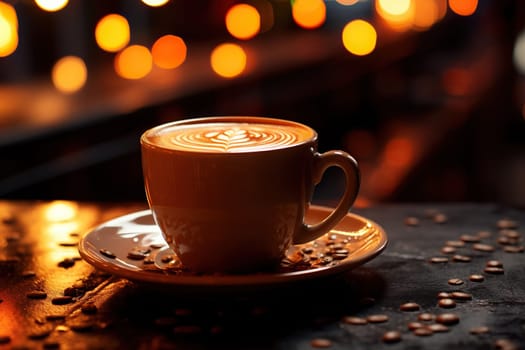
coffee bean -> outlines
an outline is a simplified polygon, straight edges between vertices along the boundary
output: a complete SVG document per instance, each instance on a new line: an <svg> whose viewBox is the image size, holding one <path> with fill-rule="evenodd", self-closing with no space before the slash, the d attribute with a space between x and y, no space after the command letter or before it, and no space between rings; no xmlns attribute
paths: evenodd
<svg viewBox="0 0 525 350"><path fill-rule="evenodd" d="M519 349L518 346L511 341L507 339L499 339L495 341L494 345L496 349L503 350L517 350Z"/></svg>
<svg viewBox="0 0 525 350"><path fill-rule="evenodd" d="M407 326L409 330L414 330L418 328L425 327L425 324L424 324L420 322L409 322Z"/></svg>
<svg viewBox="0 0 525 350"><path fill-rule="evenodd" d="M464 283L463 280L462 280L458 278L452 278L448 280L448 284L453 285L462 285Z"/></svg>
<svg viewBox="0 0 525 350"><path fill-rule="evenodd" d="M347 317L343 317L342 322L346 324L355 325L364 325L368 323L368 322L365 318L359 317L349 316L345 316Z"/></svg>
<svg viewBox="0 0 525 350"><path fill-rule="evenodd" d="M463 255L462 255L457 254L452 257L453 261L460 262L469 262L471 261L471 257Z"/></svg>
<svg viewBox="0 0 525 350"><path fill-rule="evenodd" d="M437 213L437 214L433 216L433 222L439 224L443 224L447 222L448 221L448 217L444 214L440 213Z"/></svg>
<svg viewBox="0 0 525 350"><path fill-rule="evenodd" d="M515 229L519 227L518 222L507 218L505 218L497 221L497 227L500 229Z"/></svg>
<svg viewBox="0 0 525 350"><path fill-rule="evenodd" d="M488 262L487 260L486 266L489 267L498 267L503 268L503 263L497 260L489 260Z"/></svg>
<svg viewBox="0 0 525 350"><path fill-rule="evenodd" d="M438 306L444 308L452 308L456 307L456 302L452 299L446 298L442 298L444 299L440 299L438 303Z"/></svg>
<svg viewBox="0 0 525 350"><path fill-rule="evenodd" d="M436 322L442 324L447 325L451 325L456 324L459 322L459 318L456 314L450 313L443 313L445 314L441 314L436 317Z"/></svg>
<svg viewBox="0 0 525 350"><path fill-rule="evenodd" d="M473 274L469 276L469 280L475 282L480 282L484 281L484 276L480 274Z"/></svg>
<svg viewBox="0 0 525 350"><path fill-rule="evenodd" d="M66 269L71 267L74 266L75 262L76 261L72 258L66 258L64 259L58 263L58 266Z"/></svg>
<svg viewBox="0 0 525 350"><path fill-rule="evenodd" d="M59 242L59 246L64 247L76 247L78 245L78 241L71 241L69 242Z"/></svg>
<svg viewBox="0 0 525 350"><path fill-rule="evenodd" d="M112 252L106 249L100 249L99 252L103 255L109 258L114 259L116 258L116 255Z"/></svg>
<svg viewBox="0 0 525 350"><path fill-rule="evenodd" d="M464 234L460 236L460 240L467 243L473 243L480 242L480 237L473 235L468 234Z"/></svg>
<svg viewBox="0 0 525 350"><path fill-rule="evenodd" d="M511 245L516 243L516 241L508 237L503 236L499 236L497 240L497 243L501 245Z"/></svg>
<svg viewBox="0 0 525 350"><path fill-rule="evenodd" d="M474 327L469 330L470 333L473 334L485 334L490 332L490 329L488 327L484 326L477 326L479 327Z"/></svg>
<svg viewBox="0 0 525 350"><path fill-rule="evenodd" d="M422 313L418 315L418 320L423 321L433 321L435 319L435 315L430 313Z"/></svg>
<svg viewBox="0 0 525 350"><path fill-rule="evenodd" d="M447 292L439 292L437 296L438 299L450 298L451 296L451 294Z"/></svg>
<svg viewBox="0 0 525 350"><path fill-rule="evenodd" d="M450 260L446 257L442 257L438 256L439 257L432 257L429 261L432 263L446 263Z"/></svg>
<svg viewBox="0 0 525 350"><path fill-rule="evenodd" d="M525 250L524 246L506 246L502 249L506 252L509 253L523 253Z"/></svg>
<svg viewBox="0 0 525 350"><path fill-rule="evenodd" d="M460 240L450 240L445 242L446 245L449 246L453 247L458 248L465 246L465 242L464 242Z"/></svg>
<svg viewBox="0 0 525 350"><path fill-rule="evenodd" d="M504 274L504 269L499 267L485 267L484 271L485 273L494 274Z"/></svg>
<svg viewBox="0 0 525 350"><path fill-rule="evenodd" d="M408 226L418 226L420 222L418 218L416 217L406 217L404 220L404 224Z"/></svg>
<svg viewBox="0 0 525 350"><path fill-rule="evenodd" d="M0 344L6 344L11 342L11 337L8 335L0 334Z"/></svg>
<svg viewBox="0 0 525 350"><path fill-rule="evenodd" d="M146 258L148 256L144 252L135 250L131 250L133 251L129 251L127 255L127 258L133 260L142 260Z"/></svg>
<svg viewBox="0 0 525 350"><path fill-rule="evenodd" d="M162 243L152 243L154 244L150 244L150 248L155 249L159 249L164 247L166 245Z"/></svg>
<svg viewBox="0 0 525 350"><path fill-rule="evenodd" d="M449 246L445 246L441 249L441 253L446 254L453 254L457 252L455 251L457 251L455 247Z"/></svg>
<svg viewBox="0 0 525 350"><path fill-rule="evenodd" d="M492 245L480 243L476 243L471 247L475 250L483 252L493 252L495 249Z"/></svg>
<svg viewBox="0 0 525 350"><path fill-rule="evenodd" d="M161 261L163 263L169 263L173 261L175 257L174 256L174 255L169 254L167 255L162 256Z"/></svg>
<svg viewBox="0 0 525 350"><path fill-rule="evenodd" d="M513 229L504 229L499 231L500 235L507 237L511 239L517 239L521 238L521 235L517 230Z"/></svg>
<svg viewBox="0 0 525 350"><path fill-rule="evenodd" d="M413 329L413 334L419 336L430 336L434 333L432 329L428 327L421 327L423 328L418 328L414 330Z"/></svg>
<svg viewBox="0 0 525 350"><path fill-rule="evenodd" d="M395 343L401 341L402 339L401 333L397 331L388 331L384 333L382 337L382 341L386 343Z"/></svg>
<svg viewBox="0 0 525 350"><path fill-rule="evenodd" d="M312 254L314 252L314 248L312 247L305 247L301 249L301 252L305 254Z"/></svg>
<svg viewBox="0 0 525 350"><path fill-rule="evenodd" d="M47 293L43 291L31 291L26 294L27 298L34 299L44 299L47 297Z"/></svg>
<svg viewBox="0 0 525 350"><path fill-rule="evenodd" d="M311 339L310 345L315 348L328 348L332 346L332 341L328 339L322 338L317 338L312 340Z"/></svg>
<svg viewBox="0 0 525 350"><path fill-rule="evenodd" d="M463 301L472 299L472 295L468 293L464 292L457 291L451 293L451 298L457 300L463 300Z"/></svg>
<svg viewBox="0 0 525 350"><path fill-rule="evenodd" d="M22 272L22 277L27 278L35 277L36 276L36 272L32 270L27 270Z"/></svg>
<svg viewBox="0 0 525 350"><path fill-rule="evenodd" d="M405 303L400 306L400 310L403 311L417 311L420 309L420 305L416 303L412 302L409 302Z"/></svg>
<svg viewBox="0 0 525 350"><path fill-rule="evenodd" d="M430 329L434 332L436 333L441 332L448 332L450 329L446 326L444 324L438 323L434 323L436 324L431 324L427 326Z"/></svg>
<svg viewBox="0 0 525 350"><path fill-rule="evenodd" d="M73 298L70 296L59 296L61 297L56 297L51 300L53 305L64 305L73 302Z"/></svg>
<svg viewBox="0 0 525 350"><path fill-rule="evenodd" d="M380 323L387 322L389 318L387 315L381 314L373 314L375 315L370 315L367 317L367 321L371 323Z"/></svg>

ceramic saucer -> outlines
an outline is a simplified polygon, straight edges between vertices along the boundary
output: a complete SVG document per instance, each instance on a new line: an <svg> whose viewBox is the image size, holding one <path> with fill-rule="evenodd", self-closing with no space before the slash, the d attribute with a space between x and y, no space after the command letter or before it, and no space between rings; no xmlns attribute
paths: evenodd
<svg viewBox="0 0 525 350"><path fill-rule="evenodd" d="M382 227L370 220L352 213L347 214L344 218L332 231L312 242L291 247L282 262L280 268L273 272L233 275L196 275L184 270L174 253L166 244L153 218L150 210L143 210L113 219L98 226L83 235L79 243L79 251L83 259L95 267L108 273L134 281L184 287L258 287L311 279L338 274L356 267L372 259L382 252L388 241L387 236ZM317 222L324 218L332 209L319 206L311 206L307 215L307 222Z"/></svg>

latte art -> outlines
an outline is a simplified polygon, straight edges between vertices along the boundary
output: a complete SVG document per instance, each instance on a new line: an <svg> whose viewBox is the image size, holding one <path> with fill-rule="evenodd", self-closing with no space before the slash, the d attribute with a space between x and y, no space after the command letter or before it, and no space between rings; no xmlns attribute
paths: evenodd
<svg viewBox="0 0 525 350"><path fill-rule="evenodd" d="M313 136L313 132L308 129L285 125L226 123L209 123L207 124L197 124L164 129L156 135L154 143L165 148L206 152L230 153L256 151L279 148L294 144L299 143Z"/></svg>

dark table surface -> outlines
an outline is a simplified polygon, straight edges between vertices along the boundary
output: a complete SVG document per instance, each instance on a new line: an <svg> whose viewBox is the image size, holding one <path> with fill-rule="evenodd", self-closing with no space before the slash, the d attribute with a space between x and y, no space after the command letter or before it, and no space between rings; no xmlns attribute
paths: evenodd
<svg viewBox="0 0 525 350"><path fill-rule="evenodd" d="M523 250L525 212L492 204L386 204L352 211L378 223L386 230L389 241L387 248L377 257L361 266L338 275L244 292L216 293L214 289L198 293L181 292L174 288L136 283L97 270L81 259L76 244L80 236L96 225L124 214L147 208L144 203L105 203L0 201L0 349L36 349L49 348L72 349L310 349L322 347L337 349L525 349L525 257ZM413 332L408 326L425 313L435 317L448 312L460 318L444 332ZM457 294L452 296L456 306L449 308L438 306L440 292L463 292L468 294L465 301ZM384 342L383 335L390 331L398 331L402 339L393 343ZM486 270L487 261L496 260L502 263L503 269ZM416 303L417 310L403 311L402 304ZM425 331L438 321L432 319L421 322ZM483 281L470 281L472 274L482 274ZM386 315L384 322L372 322L375 315ZM431 262L432 257L447 257L446 262ZM443 251L443 247L457 245L463 241L463 246ZM357 319L368 320L365 324L353 324Z"/></svg>

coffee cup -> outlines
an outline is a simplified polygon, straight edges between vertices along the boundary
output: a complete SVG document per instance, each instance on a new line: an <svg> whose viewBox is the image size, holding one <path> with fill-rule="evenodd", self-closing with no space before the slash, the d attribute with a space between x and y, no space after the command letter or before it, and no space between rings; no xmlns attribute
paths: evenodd
<svg viewBox="0 0 525 350"><path fill-rule="evenodd" d="M359 191L360 177L357 162L347 153L338 149L321 153L317 151L317 133L311 127L295 122L282 119L244 116L224 116L187 119L163 124L145 131L140 138L145 192L154 219L167 243L174 251L185 268L198 273L242 273L267 270L277 267L290 246L310 241L330 231L348 213ZM331 167L338 167L344 173L346 184L337 206L325 219L317 223L307 224L305 218L315 187L321 180L325 171Z"/></svg>

